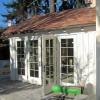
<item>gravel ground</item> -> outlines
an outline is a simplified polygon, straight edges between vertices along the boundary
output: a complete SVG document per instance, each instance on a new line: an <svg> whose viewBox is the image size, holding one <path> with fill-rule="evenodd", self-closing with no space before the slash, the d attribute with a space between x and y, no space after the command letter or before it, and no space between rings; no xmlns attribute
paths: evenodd
<svg viewBox="0 0 100 100"><path fill-rule="evenodd" d="M0 81L0 100L41 100L42 96L43 98L42 92L43 94L42 87L34 85L27 83L20 82L16 81Z"/></svg>

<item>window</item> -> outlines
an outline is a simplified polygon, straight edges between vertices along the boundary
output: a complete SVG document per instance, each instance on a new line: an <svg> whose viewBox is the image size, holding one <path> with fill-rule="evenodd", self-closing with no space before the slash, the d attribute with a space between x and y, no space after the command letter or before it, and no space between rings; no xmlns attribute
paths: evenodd
<svg viewBox="0 0 100 100"><path fill-rule="evenodd" d="M18 74L21 75L25 75L25 59L24 46L24 41L17 41L17 60Z"/></svg>
<svg viewBox="0 0 100 100"><path fill-rule="evenodd" d="M39 77L39 73L38 62L38 40L30 40L30 54L29 58L30 66L30 76L33 77Z"/></svg>
<svg viewBox="0 0 100 100"><path fill-rule="evenodd" d="M73 49L74 51L73 44L73 39L61 39L61 78L62 82L71 83L75 82L74 81L74 56Z"/></svg>

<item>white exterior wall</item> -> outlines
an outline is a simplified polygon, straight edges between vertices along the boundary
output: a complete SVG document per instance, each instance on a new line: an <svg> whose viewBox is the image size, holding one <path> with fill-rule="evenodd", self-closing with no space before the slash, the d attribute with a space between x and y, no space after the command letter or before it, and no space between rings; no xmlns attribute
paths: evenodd
<svg viewBox="0 0 100 100"><path fill-rule="evenodd" d="M10 43L10 76L11 80L16 80L16 74L15 74L17 69L16 68L16 55L15 57L16 52L15 39L13 38L11 38L9 39Z"/></svg>
<svg viewBox="0 0 100 100"><path fill-rule="evenodd" d="M95 36L96 38L95 33L96 32L82 32L78 34L77 33L76 46L76 52L75 56L76 60L75 59L76 64L76 68L80 68L75 70L80 70L80 72L76 75L80 76L80 84L83 85L91 84L93 87L93 91L90 92L96 93L96 44L95 40L96 42Z"/></svg>
<svg viewBox="0 0 100 100"><path fill-rule="evenodd" d="M88 32L81 32L71 33L75 35L75 42L74 40L75 46L75 60L77 69L76 70L82 71L77 74L78 75L80 79L79 80L81 85L87 85L89 83L93 85L94 91L92 92L95 92L96 80L96 47L95 32L92 31ZM11 78L12 80L16 80L17 75L16 72L17 72L16 69L17 71L16 67L17 69L16 62L16 50L15 39L17 38L10 38L10 58ZM75 77L76 79L77 81L77 77ZM65 34L60 34L63 35ZM69 35L71 34L66 34ZM58 36L57 34L56 36Z"/></svg>

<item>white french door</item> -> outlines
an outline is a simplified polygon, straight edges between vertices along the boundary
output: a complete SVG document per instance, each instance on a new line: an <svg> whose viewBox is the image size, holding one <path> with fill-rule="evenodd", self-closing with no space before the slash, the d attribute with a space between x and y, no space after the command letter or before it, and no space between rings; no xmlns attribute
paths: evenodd
<svg viewBox="0 0 100 100"><path fill-rule="evenodd" d="M74 57L75 53L75 36L73 35L69 35L71 36L60 36L58 37L60 44L60 84L63 85L71 85L75 84L75 65L74 61L75 55Z"/></svg>
<svg viewBox="0 0 100 100"><path fill-rule="evenodd" d="M36 84L41 85L42 84L41 77L41 38L37 37L33 37L29 39L28 42L29 46L28 49L29 47L28 52L28 81L33 84Z"/></svg>
<svg viewBox="0 0 100 100"><path fill-rule="evenodd" d="M42 84L41 75L41 38L37 37L32 37L28 39L28 37L24 38L17 38L16 41L16 70L15 68L16 72L16 79L19 80L23 81L27 81L33 84L41 85Z"/></svg>
<svg viewBox="0 0 100 100"><path fill-rule="evenodd" d="M26 51L25 50L26 46L25 42L25 38L19 38L17 39L16 40L16 70L15 68L16 72L16 79L18 80L27 81L27 71L26 58Z"/></svg>
<svg viewBox="0 0 100 100"><path fill-rule="evenodd" d="M43 38L42 45L42 58L43 62L42 60L43 64L44 69L43 67L44 70L43 71L44 76L43 74L43 79L44 93L46 94L50 93L51 89L51 86L56 83L56 38L53 36L43 36L42 40Z"/></svg>

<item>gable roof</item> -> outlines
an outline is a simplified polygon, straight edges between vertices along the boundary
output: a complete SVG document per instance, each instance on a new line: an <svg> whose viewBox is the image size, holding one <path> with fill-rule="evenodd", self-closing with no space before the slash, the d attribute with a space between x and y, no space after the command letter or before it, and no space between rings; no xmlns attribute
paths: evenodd
<svg viewBox="0 0 100 100"><path fill-rule="evenodd" d="M29 30L39 30L37 31L41 30L46 31L44 30L60 29L65 28L71 26L82 25L91 24L95 24L96 22L96 9L94 8L80 8L78 9L71 9L67 10L57 13L58 12L48 14L40 15L36 15L31 18L26 20L26 21L21 22L18 24L14 26L8 27L6 31L4 33L5 35L17 32L23 32Z"/></svg>

